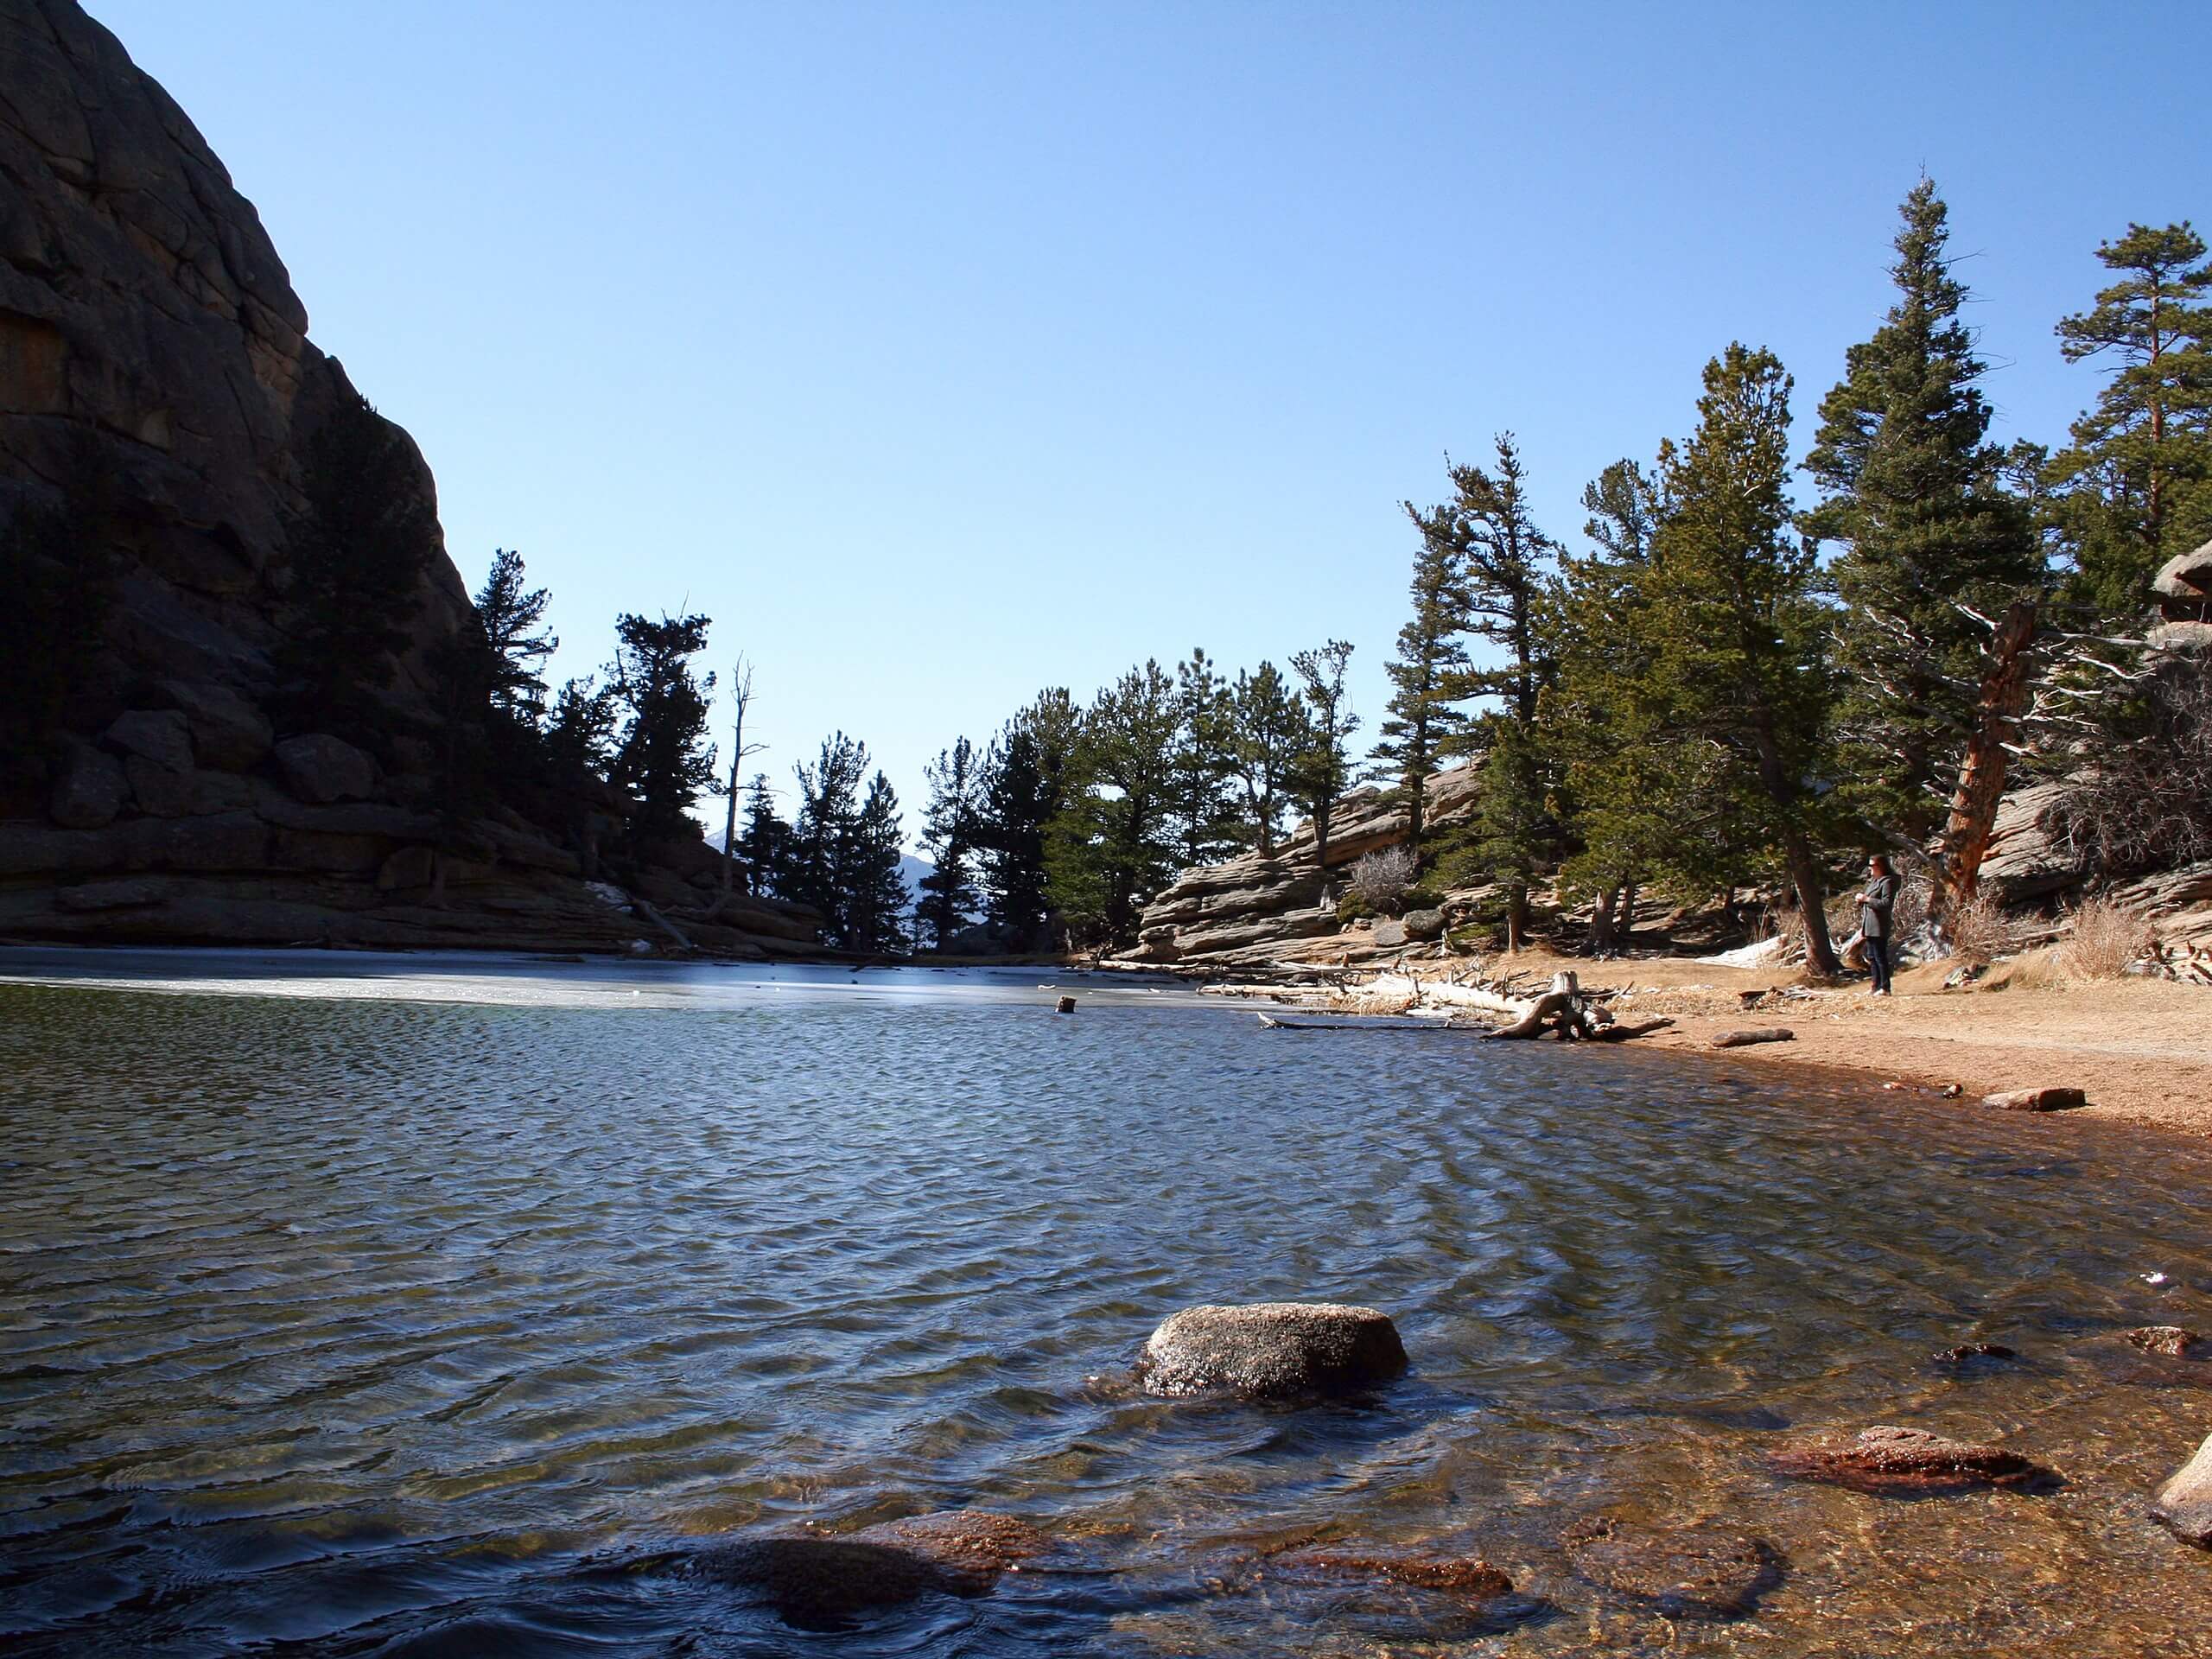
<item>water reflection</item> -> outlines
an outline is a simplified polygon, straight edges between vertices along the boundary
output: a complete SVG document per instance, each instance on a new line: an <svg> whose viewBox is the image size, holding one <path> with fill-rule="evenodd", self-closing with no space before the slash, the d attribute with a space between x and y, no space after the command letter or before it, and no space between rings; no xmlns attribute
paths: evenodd
<svg viewBox="0 0 2212 1659"><path fill-rule="evenodd" d="M167 991L0 984L0 1626L16 1651L194 1654L287 1643L328 1653L956 1653L1477 1652L1937 1653L2039 1643L2055 1652L2186 1652L2212 1608L2206 1561L2150 1526L2145 1494L2212 1427L2212 1367L2136 1354L2116 1333L2143 1322L2205 1325L2212 1160L2178 1141L1747 1077L1673 1056L1478 1046L1452 1033L1291 1038L1173 994L1087 986L1077 1016L1053 1016L1039 974L802 976L469 963L387 980L321 960L139 968ZM801 1632L710 1580L655 1567L708 1538L968 1505L1024 1514L1053 1533L1058 1553L979 1599L931 1598L838 1630ZM1374 1401L1302 1412L1154 1402L1120 1381L1150 1325L1188 1302L1279 1297L1365 1300L1396 1315L1415 1370ZM1873 1421L2013 1443L2068 1476L2065 1490L1903 1503L1774 1480L1762 1458L1781 1436ZM1562 1541L1599 1515L1675 1525L1717 1516L1771 1543L1789 1570L1745 1622L1681 1624L1578 1573ZM1271 1551L1321 1540L1382 1548L1460 1540L1510 1571L1523 1599L1489 1624L1433 1596L1294 1581L1251 1569ZM1933 1351L1979 1339L2017 1348L2017 1363L1941 1367Z"/></svg>

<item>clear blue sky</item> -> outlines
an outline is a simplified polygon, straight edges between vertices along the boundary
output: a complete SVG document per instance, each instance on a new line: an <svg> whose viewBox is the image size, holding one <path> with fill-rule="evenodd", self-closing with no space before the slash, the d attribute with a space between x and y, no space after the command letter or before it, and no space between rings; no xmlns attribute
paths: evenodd
<svg viewBox="0 0 2212 1659"><path fill-rule="evenodd" d="M963 732L980 741L1043 684L1088 694L1132 661L1205 648L1232 667L1340 635L1357 645L1356 702L1372 734L1414 544L1396 503L1440 493L1445 454L1478 456L1501 428L1519 433L1548 529L1579 536L1580 487L1606 462L1688 429L1700 365L1733 338L1774 347L1796 375L1801 451L1819 397L1889 301L1885 270L1897 201L1925 167L1948 198L2004 438L2059 439L2096 377L2059 362L2050 327L2100 284L2093 249L2133 220L2212 219L2211 10L2185 4L1516 5L466 3L466 0L92 0L91 9L179 99L262 212L326 349L420 442L436 472L449 548L473 586L498 545L517 547L553 594L563 675L604 661L618 609L709 613L717 665L742 648L758 664L757 731L778 782L835 727L869 742L916 817L924 760Z"/></svg>

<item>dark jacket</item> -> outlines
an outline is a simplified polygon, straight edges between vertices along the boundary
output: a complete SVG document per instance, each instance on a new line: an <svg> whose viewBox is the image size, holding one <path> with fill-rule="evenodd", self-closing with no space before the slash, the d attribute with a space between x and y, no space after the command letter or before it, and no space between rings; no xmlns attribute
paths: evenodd
<svg viewBox="0 0 2212 1659"><path fill-rule="evenodd" d="M1861 932L1866 938L1888 938L1892 931L1892 910L1900 884L1894 874L1873 878L1864 888L1864 900L1860 906Z"/></svg>

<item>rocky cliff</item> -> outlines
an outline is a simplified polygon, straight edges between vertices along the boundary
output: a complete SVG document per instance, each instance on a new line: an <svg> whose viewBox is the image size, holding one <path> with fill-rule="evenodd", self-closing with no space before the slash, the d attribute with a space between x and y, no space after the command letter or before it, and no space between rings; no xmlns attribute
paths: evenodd
<svg viewBox="0 0 2212 1659"><path fill-rule="evenodd" d="M0 937L103 940L611 948L696 946L746 957L808 950L812 913L741 897L718 905L718 868L705 846L673 848L616 888L587 882L594 847L559 821L577 817L497 804L460 827L439 817L426 781L442 720L428 666L440 645L474 623L467 588L440 544L415 595L404 645L373 676L383 715L349 741L288 721L277 682L308 447L324 419L359 402L341 366L308 340L307 314L256 213L182 111L73 0L0 0L0 526L67 522L60 561L101 570L98 640L71 664L54 715L0 775ZM400 488L435 527L434 482L411 442L388 427L403 448Z"/></svg>
<svg viewBox="0 0 2212 1659"><path fill-rule="evenodd" d="M1402 930L1360 926L1345 932L1336 914L1347 867L1369 852L1402 843L1409 832L1408 814L1377 790L1367 787L1342 798L1334 807L1325 871L1318 857L1313 823L1304 822L1267 857L1254 852L1222 864L1186 870L1142 912L1138 945L1125 959L1133 963L1224 970L1262 968L1289 962L1328 963L1397 951L1407 941ZM1476 808L1478 773L1462 767L1433 775L1426 781L1425 818L1428 828L1441 830L1466 821Z"/></svg>

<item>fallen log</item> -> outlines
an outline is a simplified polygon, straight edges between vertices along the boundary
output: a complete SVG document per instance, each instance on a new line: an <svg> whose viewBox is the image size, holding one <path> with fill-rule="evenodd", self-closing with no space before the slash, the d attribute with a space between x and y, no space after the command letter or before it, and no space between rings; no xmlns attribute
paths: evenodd
<svg viewBox="0 0 2212 1659"><path fill-rule="evenodd" d="M1762 1027L1736 1030L1718 1034L1710 1040L1712 1047L1726 1049L1766 1043L1794 1041L1794 1031L1782 1027Z"/></svg>

